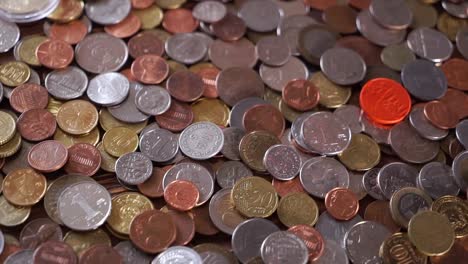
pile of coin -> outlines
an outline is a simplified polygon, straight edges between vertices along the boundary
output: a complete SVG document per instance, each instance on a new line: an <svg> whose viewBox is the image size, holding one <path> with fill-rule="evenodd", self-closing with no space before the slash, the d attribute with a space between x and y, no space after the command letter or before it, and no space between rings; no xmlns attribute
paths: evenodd
<svg viewBox="0 0 468 264"><path fill-rule="evenodd" d="M0 253L0 263L123 263L127 264L204 263L264 263L365 264L372 263L467 264L468 240L468 122L468 1L456 0L253 0L194 1L178 0L0 0Z"/></svg>

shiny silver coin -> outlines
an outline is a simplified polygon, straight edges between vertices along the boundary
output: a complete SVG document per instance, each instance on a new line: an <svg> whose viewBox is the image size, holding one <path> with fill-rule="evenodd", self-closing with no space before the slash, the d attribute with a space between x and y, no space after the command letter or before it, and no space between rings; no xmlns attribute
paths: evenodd
<svg viewBox="0 0 468 264"><path fill-rule="evenodd" d="M320 59L320 66L322 71L327 78L331 81L337 84L342 85L350 85L355 84L363 80L365 76L366 72L366 64L361 56L356 52L352 50L347 48L336 47L326 50L322 55Z"/></svg>
<svg viewBox="0 0 468 264"><path fill-rule="evenodd" d="M418 179L419 187L432 197L434 199L447 195L457 196L460 190L457 185L454 179L453 171L451 167L443 163L439 162L430 162L422 167L419 173Z"/></svg>
<svg viewBox="0 0 468 264"><path fill-rule="evenodd" d="M296 149L293 147L286 145L279 144L271 147L267 150L264 156L263 162L265 167L270 174L275 178L279 180L290 180L294 178L299 174L301 167L301 159Z"/></svg>
<svg viewBox="0 0 468 264"><path fill-rule="evenodd" d="M65 100L69 100L76 99L82 96L86 90L88 86L88 78L85 72L79 68L74 66L71 66L64 69L56 70L53 71L48 74L45 79L45 86L51 95L58 99Z"/></svg>
<svg viewBox="0 0 468 264"><path fill-rule="evenodd" d="M358 215L351 219L346 221L341 221L334 218L327 212L323 212L319 217L315 227L322 235L325 240L329 240L333 241L339 245L343 250L345 247L345 243L344 239L345 235L351 227L360 222L364 220Z"/></svg>
<svg viewBox="0 0 468 264"><path fill-rule="evenodd" d="M124 264L145 263L149 263L152 261L153 257L143 252L135 247L132 242L128 241L123 241L115 245L114 248L122 257L122 263Z"/></svg>
<svg viewBox="0 0 468 264"><path fill-rule="evenodd" d="M153 168L152 162L147 156L142 153L138 152L132 152L125 154L118 158L115 165L116 175L118 179L127 184L134 185L140 184L144 182L151 177Z"/></svg>
<svg viewBox="0 0 468 264"><path fill-rule="evenodd" d="M294 234L290 232L286 231L278 231L273 233L266 237L261 246L261 256L264 263L269 263L302 264L306 264L308 261L308 249L305 244L303 240Z"/></svg>
<svg viewBox="0 0 468 264"><path fill-rule="evenodd" d="M349 262L346 252L338 243L332 240L325 240L325 246L324 251L322 255L318 260L313 263L315 264L348 264Z"/></svg>
<svg viewBox="0 0 468 264"><path fill-rule="evenodd" d="M119 73L112 72L108 72L95 76L90 82L87 90L87 94L90 100L95 103L106 106L115 105L122 103L127 97L129 93L130 88L130 84L127 78L123 75Z"/></svg>
<svg viewBox="0 0 468 264"><path fill-rule="evenodd" d="M411 95L420 100L425 101L429 101L439 99L444 96L447 90L447 80L443 71L432 63L426 60L419 59L408 63L404 66L401 72L401 78L405 88L406 88Z"/></svg>
<svg viewBox="0 0 468 264"><path fill-rule="evenodd" d="M218 184L221 188L232 188L236 182L240 179L244 177L253 176L253 172L243 163L239 161L227 161L222 163L216 171L216 180Z"/></svg>
<svg viewBox="0 0 468 264"><path fill-rule="evenodd" d="M218 21L225 17L227 10L225 5L219 2L215 1L202 1L204 2L200 2L193 7L193 9L192 13L195 18L201 21L209 23L213 23Z"/></svg>
<svg viewBox="0 0 468 264"><path fill-rule="evenodd" d="M436 127L425 117L424 112L424 106L419 104L420 105L413 105L412 109L409 115L409 121L412 127L424 138L431 140L440 140L444 138L448 135L448 130L442 129Z"/></svg>
<svg viewBox="0 0 468 264"><path fill-rule="evenodd" d="M386 165L382 167L378 174L377 179L377 183L384 196L389 200L395 192L404 187L416 187L416 182L418 175L418 171L413 167L407 164L399 162L394 162Z"/></svg>
<svg viewBox="0 0 468 264"><path fill-rule="evenodd" d="M33 258L34 253L34 249L22 249L18 251L17 251L10 255L5 259L4 264L32 264L34 263Z"/></svg>
<svg viewBox="0 0 468 264"><path fill-rule="evenodd" d="M188 247L182 246L174 246L167 249L154 258L151 264L163 264L182 263L199 264L203 264L203 261L198 253L194 250Z"/></svg>
<svg viewBox="0 0 468 264"><path fill-rule="evenodd" d="M378 23L384 27L391 29L397 30L401 30L409 27L412 21L413 17L412 12L407 4L405 0L394 0L390 1L384 0L372 0L370 5L369 10L373 17Z"/></svg>
<svg viewBox="0 0 468 264"><path fill-rule="evenodd" d="M178 139L177 135L167 130L155 126L154 128L144 130L141 133L139 144L139 147L142 153L149 157L152 161L161 163L170 161L172 159L177 155L179 148Z"/></svg>
<svg viewBox="0 0 468 264"><path fill-rule="evenodd" d="M449 39L442 33L436 30L431 28L424 28L418 28L409 33L407 39L408 46L414 53L423 58L435 62L441 62L446 60L450 58L452 54L453 50L453 45Z"/></svg>
<svg viewBox="0 0 468 264"><path fill-rule="evenodd" d="M357 106L353 105L344 105L334 110L333 114L341 119L344 123L348 125L351 130L351 134L356 134L361 132L364 130L364 126L361 122L362 117L362 113L361 109Z"/></svg>
<svg viewBox="0 0 468 264"><path fill-rule="evenodd" d="M0 53L4 53L9 51L12 47L13 48L18 41L20 37L20 31L18 27L15 23L9 22L2 19L0 19Z"/></svg>
<svg viewBox="0 0 468 264"><path fill-rule="evenodd" d="M142 112L137 108L136 101L136 95L142 88L143 90L143 85L136 82L130 82L128 94L124 101L117 105L109 107L108 108L109 113L115 118L123 122L130 123L140 123L146 121L149 117L149 115Z"/></svg>
<svg viewBox="0 0 468 264"><path fill-rule="evenodd" d="M181 63L188 64L193 64L202 60L205 56L207 54L208 48L205 42L200 37L193 33L180 33L171 36L165 43L165 50L168 56L174 60Z"/></svg>
<svg viewBox="0 0 468 264"><path fill-rule="evenodd" d="M137 93L135 97L135 104L138 109L142 112L148 115L160 115L166 112L170 108L171 102L171 97L167 90L159 86L142 86Z"/></svg>
<svg viewBox="0 0 468 264"><path fill-rule="evenodd" d="M85 10L87 17L96 23L103 25L111 25L119 23L127 17L131 10L131 5L130 1L126 0L101 0L99 1L92 1L86 2L85 6Z"/></svg>
<svg viewBox="0 0 468 264"><path fill-rule="evenodd" d="M216 125L210 122L198 122L189 126L180 134L179 141L179 146L182 152L187 156L193 159L200 160L205 160L210 158L214 156L219 153L223 146L224 140L224 136L222 130Z"/></svg>

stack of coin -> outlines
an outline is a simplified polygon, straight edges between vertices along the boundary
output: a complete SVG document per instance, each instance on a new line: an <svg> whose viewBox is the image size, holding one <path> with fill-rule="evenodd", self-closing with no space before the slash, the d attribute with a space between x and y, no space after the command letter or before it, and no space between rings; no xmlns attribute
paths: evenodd
<svg viewBox="0 0 468 264"><path fill-rule="evenodd" d="M457 0L236 0L232 1L142 0L36 0L24 1L0 0L0 263L153 263L223 263L362 264L368 263L465 264L468 245L468 120L468 2Z"/></svg>

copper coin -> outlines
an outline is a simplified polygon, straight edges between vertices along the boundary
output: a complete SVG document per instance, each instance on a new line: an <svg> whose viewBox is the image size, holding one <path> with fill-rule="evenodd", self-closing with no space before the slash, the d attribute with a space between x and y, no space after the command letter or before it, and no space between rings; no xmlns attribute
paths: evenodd
<svg viewBox="0 0 468 264"><path fill-rule="evenodd" d="M192 209L197 204L199 197L199 191L197 187L191 182L182 180L177 180L172 182L165 188L164 193L164 198L167 203L172 207L178 210L183 211L187 211Z"/></svg>
<svg viewBox="0 0 468 264"><path fill-rule="evenodd" d="M216 82L218 90L219 96L228 106L233 106L237 103L243 99L250 97L258 97L262 98L265 92L264 84L262 80L257 72L249 68L243 67L235 67L222 70L217 79Z"/></svg>
<svg viewBox="0 0 468 264"><path fill-rule="evenodd" d="M126 68L128 69L125 69L119 72L123 75L130 81L133 82L138 82L138 81L132 73L130 68Z"/></svg>
<svg viewBox="0 0 468 264"><path fill-rule="evenodd" d="M130 13L125 19L118 23L113 25L109 25L104 27L105 32L115 37L120 38L127 38L133 35L138 32L141 27L141 21L139 17L132 13Z"/></svg>
<svg viewBox="0 0 468 264"><path fill-rule="evenodd" d="M214 23L210 26L211 31L220 39L226 41L233 41L238 40L242 38L246 32L246 25L244 21L236 15L232 14L228 12L224 18Z"/></svg>
<svg viewBox="0 0 468 264"><path fill-rule="evenodd" d="M88 33L88 29L85 23L81 20L75 20L65 24L57 23L52 24L49 30L49 38L56 40L60 40L72 45L76 44L85 38Z"/></svg>
<svg viewBox="0 0 468 264"><path fill-rule="evenodd" d="M332 29L340 33L349 34L353 33L357 31L356 22L357 12L353 9L345 5L336 5L328 8L323 12L323 19L328 26Z"/></svg>
<svg viewBox="0 0 468 264"><path fill-rule="evenodd" d="M168 76L169 72L169 67L165 60L159 56L155 55L143 55L137 58L136 58L131 67L131 71L133 75L138 80L143 83L148 84L159 84Z"/></svg>
<svg viewBox="0 0 468 264"><path fill-rule="evenodd" d="M210 236L219 233L219 229L214 225L210 217L209 212L209 204L207 203L203 205L198 207L193 208L191 212L192 212L194 218L195 224L195 228L196 232L202 235Z"/></svg>
<svg viewBox="0 0 468 264"><path fill-rule="evenodd" d="M166 85L167 89L171 96L180 101L185 102L192 102L196 100L201 97L204 91L204 84L202 78L198 75L190 71L186 70L174 72L168 79Z"/></svg>
<svg viewBox="0 0 468 264"><path fill-rule="evenodd" d="M159 126L173 132L179 132L181 131L191 124L194 118L194 114L191 107L184 103L179 102L172 99L170 108L166 112L161 115L156 116L155 119Z"/></svg>
<svg viewBox="0 0 468 264"><path fill-rule="evenodd" d="M5 260L11 255L23 249L18 245L9 244L5 244L2 252L0 255L0 263L5 263Z"/></svg>
<svg viewBox="0 0 468 264"><path fill-rule="evenodd" d="M317 230L312 227L308 225L297 225L289 228L288 231L294 234L303 240L307 247L309 252L309 260L310 262L318 260L322 255L324 251L325 245L324 240L322 236Z"/></svg>
<svg viewBox="0 0 468 264"><path fill-rule="evenodd" d="M25 225L19 236L20 242L21 247L25 249L35 249L39 246L45 242L50 241L61 241L63 236L62 230L59 225L48 218L36 218Z"/></svg>
<svg viewBox="0 0 468 264"><path fill-rule="evenodd" d="M340 1L336 0L304 0L305 5L309 6L309 7L323 11L328 8L339 4Z"/></svg>
<svg viewBox="0 0 468 264"><path fill-rule="evenodd" d="M367 9L369 8L371 1L372 0L347 0L348 4L351 6L360 10Z"/></svg>
<svg viewBox="0 0 468 264"><path fill-rule="evenodd" d="M28 157L28 162L31 167L41 172L48 173L58 170L64 166L68 159L68 150L63 144L58 141L52 140L48 140L39 143L33 146L29 152Z"/></svg>
<svg viewBox="0 0 468 264"><path fill-rule="evenodd" d="M203 86L203 97L212 98L216 98L218 97L218 93L216 84L216 80L220 72L219 68L213 67L204 67L194 72L201 77L204 85Z"/></svg>
<svg viewBox="0 0 468 264"><path fill-rule="evenodd" d="M282 91L282 98L287 105L299 111L306 111L311 110L316 107L318 103L320 98L318 89L312 82L305 80L291 80Z"/></svg>
<svg viewBox="0 0 468 264"><path fill-rule="evenodd" d="M154 0L131 0L132 6L133 8L138 9L144 9L149 7L154 4Z"/></svg>
<svg viewBox="0 0 468 264"><path fill-rule="evenodd" d="M424 107L424 115L433 125L442 129L448 129L455 128L458 123L459 119L458 119L456 114L452 112L448 106L444 103L440 101L432 101L427 103Z"/></svg>
<svg viewBox="0 0 468 264"><path fill-rule="evenodd" d="M73 61L74 55L74 51L70 44L64 41L52 39L53 40L47 40L40 44L36 50L36 54L40 63L45 66L52 69L61 69L66 67Z"/></svg>
<svg viewBox="0 0 468 264"><path fill-rule="evenodd" d="M270 132L279 138L281 137L284 131L285 127L285 121L283 116L281 112L277 108L272 105L268 104L261 105L257 105L252 107L246 111L243 117L243 126L247 132L257 131L261 130Z"/></svg>
<svg viewBox="0 0 468 264"><path fill-rule="evenodd" d="M155 254L163 251L169 247L174 242L176 235L176 227L172 218L169 214L156 210L150 210L142 213L135 217L130 226L130 239L138 248L148 253Z"/></svg>
<svg viewBox="0 0 468 264"><path fill-rule="evenodd" d="M359 204L357 196L350 190L346 188L334 188L327 193L325 197L325 205L328 213L336 219L341 220L348 220L354 217L358 212L359 208Z"/></svg>
<svg viewBox="0 0 468 264"><path fill-rule="evenodd" d="M10 104L13 109L18 112L22 113L28 110L33 109L45 109L47 106L49 97L47 89L40 85L32 83L27 83L16 87L10 95Z"/></svg>
<svg viewBox="0 0 468 264"><path fill-rule="evenodd" d="M464 91L468 91L468 61L463 59L453 58L448 60L442 64L441 69L446 77L447 78L448 86L457 89Z"/></svg>
<svg viewBox="0 0 468 264"><path fill-rule="evenodd" d="M358 53L362 57L365 62L367 66L380 65L382 64L380 56L382 49L365 38L360 36L347 36L337 40L336 46L348 48ZM400 79L400 77L397 78Z"/></svg>
<svg viewBox="0 0 468 264"><path fill-rule="evenodd" d="M163 188L162 183L165 173L167 170L161 168L155 167L153 167L152 175L148 180L143 183L137 185L139 191L143 194L148 197L153 198L163 197L164 193L164 189Z"/></svg>
<svg viewBox="0 0 468 264"><path fill-rule="evenodd" d="M305 192L304 188L303 188L301 183L299 177L295 177L294 179L286 181L277 180L276 178L273 178L272 183L273 186L280 197L283 197L291 193L300 192Z"/></svg>
<svg viewBox="0 0 468 264"><path fill-rule="evenodd" d="M78 264L78 258L75 252L71 246L64 242L60 241L48 241L41 244L35 251L33 257L34 264L49 264L53 263L66 264Z"/></svg>
<svg viewBox="0 0 468 264"><path fill-rule="evenodd" d="M28 140L33 141L40 141L50 137L54 134L57 126L55 116L48 111L44 109L31 109L21 114L17 121L17 127L22 137Z"/></svg>
<svg viewBox="0 0 468 264"><path fill-rule="evenodd" d="M195 223L190 213L188 212L182 212L178 211L168 210L167 214L168 213L172 218L176 226L177 233L176 238L172 245L173 246L180 246L187 245L193 238L195 234Z"/></svg>
<svg viewBox="0 0 468 264"><path fill-rule="evenodd" d="M87 143L76 143L68 149L69 158L64 168L65 171L70 174L78 174L86 176L92 176L97 172L100 167L101 163L101 155L98 149L92 145Z"/></svg>
<svg viewBox="0 0 468 264"><path fill-rule="evenodd" d="M109 245L101 244L97 244L99 245L94 245L84 251L80 254L79 261L80 264L99 264L106 263L119 264L123 264L123 260L121 255L113 248Z"/></svg>
<svg viewBox="0 0 468 264"><path fill-rule="evenodd" d="M390 206L389 201L377 200L370 203L366 208L364 214L364 219L370 221L374 221L382 224L387 227L390 232L394 233L400 231L400 225L396 224L391 215Z"/></svg>
<svg viewBox="0 0 468 264"><path fill-rule="evenodd" d="M173 33L189 33L195 31L199 24L199 21L193 17L192 13L190 10L182 8L176 9L165 11L163 20L162 25L168 32Z"/></svg>
<svg viewBox="0 0 468 264"><path fill-rule="evenodd" d="M128 41L128 45L129 53L131 57L136 58L140 56L148 54L153 55L162 56L164 53L164 42L154 33L150 31L145 31L138 34L133 37Z"/></svg>
<svg viewBox="0 0 468 264"><path fill-rule="evenodd" d="M442 102L448 107L451 112L455 114L458 118L458 119L462 119L468 116L468 96L463 92L459 90L448 88L447 91L444 96L439 100Z"/></svg>
<svg viewBox="0 0 468 264"><path fill-rule="evenodd" d="M448 252L441 256L434 256L430 257L430 262L433 264L455 264L459 263L461 264L468 259L468 236L465 237L456 239L455 242L451 248Z"/></svg>

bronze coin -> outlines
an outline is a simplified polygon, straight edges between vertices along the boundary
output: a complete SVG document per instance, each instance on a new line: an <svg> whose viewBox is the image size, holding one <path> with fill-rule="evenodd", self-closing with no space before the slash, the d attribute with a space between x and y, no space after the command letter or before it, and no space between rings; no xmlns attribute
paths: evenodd
<svg viewBox="0 0 468 264"><path fill-rule="evenodd" d="M364 214L364 220L374 221L382 224L387 227L390 232L394 233L400 231L400 225L396 224L391 215L390 206L388 201L377 200L370 203L366 208Z"/></svg>
<svg viewBox="0 0 468 264"><path fill-rule="evenodd" d="M174 73L169 77L166 83L166 87L170 95L176 99L183 102L192 102L196 100L201 97L204 91L204 84L202 78L197 74L187 70L182 70Z"/></svg>
<svg viewBox="0 0 468 264"><path fill-rule="evenodd" d="M50 39L52 40L47 40L43 42L37 47L36 52L37 57L39 61L42 65L47 67L51 69L60 69L65 68L73 61L74 55L74 51L70 44L64 41L60 40Z"/></svg>
<svg viewBox="0 0 468 264"><path fill-rule="evenodd" d="M322 235L317 230L312 227L308 225L297 225L289 228L288 231L296 235L302 239L306 245L308 249L309 253L309 261L312 262L318 260L323 254L325 247L325 242Z"/></svg>
<svg viewBox="0 0 468 264"><path fill-rule="evenodd" d="M138 80L143 83L148 84L158 84L162 82L168 76L169 72L169 66L165 60L159 56L155 55L147 54L148 55L143 55L136 58L131 67L131 71L133 76Z"/></svg>
<svg viewBox="0 0 468 264"><path fill-rule="evenodd" d="M163 20L162 25L164 29L171 33L189 33L195 31L199 24L199 21L192 16L192 11L187 9L181 8L165 11Z"/></svg>
<svg viewBox="0 0 468 264"><path fill-rule="evenodd" d="M424 115L433 125L442 129L449 129L453 128L457 125L459 120L456 114L452 112L448 106L444 103L440 101L432 101L427 103L424 107Z"/></svg>
<svg viewBox="0 0 468 264"><path fill-rule="evenodd" d="M322 17L326 24L332 29L340 33L349 34L353 33L357 31L356 22L357 12L351 8L345 5L334 5L324 10Z"/></svg>
<svg viewBox="0 0 468 264"><path fill-rule="evenodd" d="M29 152L28 157L28 162L31 167L41 172L48 173L53 172L58 170L64 166L68 159L68 150L63 144L58 141L52 140L48 140L39 143L33 146Z"/></svg>
<svg viewBox="0 0 468 264"><path fill-rule="evenodd" d="M216 83L218 90L219 96L227 105L232 106L243 99L250 97L258 97L262 98L265 92L264 84L262 80L257 72L249 68L243 67L235 67L222 70L217 79Z"/></svg>
<svg viewBox="0 0 468 264"><path fill-rule="evenodd" d="M369 8L371 1L372 0L347 0L348 4L351 6L360 10L367 9Z"/></svg>
<svg viewBox="0 0 468 264"><path fill-rule="evenodd" d="M282 91L282 98L287 105L299 111L306 111L311 110L316 107L319 101L319 93L318 89L312 82L305 80L291 80Z"/></svg>
<svg viewBox="0 0 468 264"><path fill-rule="evenodd" d="M132 13L130 13L125 19L118 23L113 25L108 25L104 27L104 31L109 34L115 37L120 38L127 38L132 36L140 30L141 26L141 21L139 17Z"/></svg>
<svg viewBox="0 0 468 264"><path fill-rule="evenodd" d="M277 137L281 137L284 131L285 127L285 121L283 116L281 112L277 108L272 105L268 104L263 104L261 105L257 105L252 107L246 111L243 117L243 126L247 132L258 131L262 130L267 131L273 134Z"/></svg>
<svg viewBox="0 0 468 264"><path fill-rule="evenodd" d="M462 91L450 88L448 88L448 89L444 96L439 100L442 102L448 107L451 112L455 114L458 118L458 119L462 119L468 116L468 96Z"/></svg>
<svg viewBox="0 0 468 264"><path fill-rule="evenodd" d="M296 177L292 180L284 181L278 180L275 178L273 178L272 183L273 186L280 197L283 197L291 193L298 192L305 192L304 188L303 188L299 177Z"/></svg>
<svg viewBox="0 0 468 264"><path fill-rule="evenodd" d="M164 193L164 189L163 188L162 183L165 173L167 169L155 167L153 167L153 170L152 175L148 180L143 183L137 185L139 191L143 194L148 197L153 198L163 197Z"/></svg>
<svg viewBox="0 0 468 264"><path fill-rule="evenodd" d="M367 66L380 65L382 64L380 56L382 49L365 38L358 36L347 36L337 40L336 46L348 48L358 53L362 57L365 62Z"/></svg>
<svg viewBox="0 0 468 264"><path fill-rule="evenodd" d="M175 240L171 246L181 246L186 245L191 242L195 234L195 223L192 215L188 212L183 212L171 210L167 212L172 218L176 226L177 233Z"/></svg>
<svg viewBox="0 0 468 264"><path fill-rule="evenodd" d="M196 185L191 182L182 180L176 180L167 185L164 191L164 198L167 203L172 207L180 211L187 211L193 208L197 203L199 199L200 194L198 189Z"/></svg>
<svg viewBox="0 0 468 264"><path fill-rule="evenodd" d="M61 23L56 23L52 24L49 30L49 37L52 39L64 41L69 44L73 45L78 43L85 38L88 33L88 29L86 24L81 20L75 20L65 24Z"/></svg>
<svg viewBox="0 0 468 264"><path fill-rule="evenodd" d="M430 257L430 260L432 264L455 264L459 263L462 264L463 262L464 261L468 259L468 236L465 237L454 240L456 241L448 252L441 256L434 256Z"/></svg>
<svg viewBox="0 0 468 264"><path fill-rule="evenodd" d="M164 53L164 42L155 34L150 31L145 31L138 34L133 37L128 41L128 45L129 53L131 57L136 58L145 55L153 55L162 56Z"/></svg>
<svg viewBox="0 0 468 264"><path fill-rule="evenodd" d="M348 220L354 217L358 213L359 207L359 202L357 196L350 190L346 188L334 188L327 193L325 197L325 205L328 213L336 219L341 220Z"/></svg>
<svg viewBox="0 0 468 264"><path fill-rule="evenodd" d="M138 9L144 9L148 8L152 5L154 4L154 0L131 0L132 6L133 8Z"/></svg>
<svg viewBox="0 0 468 264"><path fill-rule="evenodd" d="M222 40L227 41L234 41L238 40L242 38L246 32L246 25L244 21L236 15L228 12L224 18L219 21L212 23L210 27L211 31L215 34L215 36Z"/></svg>
<svg viewBox="0 0 468 264"><path fill-rule="evenodd" d="M468 91L468 61L463 59L453 58L446 61L442 64L441 69L444 73L447 79L448 86L457 89L464 91Z"/></svg>
<svg viewBox="0 0 468 264"><path fill-rule="evenodd" d="M193 215L195 223L195 228L196 232L202 235L205 235L210 236L219 233L219 229L214 225L209 215L209 205L208 203L201 206L197 207L196 207L191 211Z"/></svg>
<svg viewBox="0 0 468 264"><path fill-rule="evenodd" d="M95 174L99 170L101 163L101 155L98 149L92 145L87 143L76 143L68 149L69 158L67 162L64 167L65 171L70 174L78 174L86 176L91 176Z"/></svg>
<svg viewBox="0 0 468 264"><path fill-rule="evenodd" d="M16 87L10 95L10 104L13 109L18 112L22 113L28 110L33 109L45 109L47 106L49 97L48 92L45 88L40 85L32 83L27 83Z"/></svg>
<svg viewBox="0 0 468 264"><path fill-rule="evenodd" d="M218 93L216 84L216 80L220 72L219 68L213 67L204 67L202 68L194 71L195 73L201 77L204 85L203 90L203 97L212 98L216 98L218 97Z"/></svg>
<svg viewBox="0 0 468 264"><path fill-rule="evenodd" d="M17 121L17 127L22 137L28 140L33 141L40 141L48 138L52 136L55 132L57 125L56 120L54 115L48 111L44 109L31 109L21 114Z"/></svg>
<svg viewBox="0 0 468 264"><path fill-rule="evenodd" d="M5 244L2 252L0 255L0 263L5 263L5 260L11 255L23 249L18 245L9 244Z"/></svg>
<svg viewBox="0 0 468 264"><path fill-rule="evenodd" d="M21 232L19 237L21 247L25 249L35 249L42 244L47 241L61 241L63 235L60 226L48 218L37 218L26 224Z"/></svg>
<svg viewBox="0 0 468 264"><path fill-rule="evenodd" d="M33 260L35 264L49 264L53 263L70 264L78 264L78 258L72 247L66 243L61 241L48 241L41 244L35 251L33 256Z"/></svg>
<svg viewBox="0 0 468 264"><path fill-rule="evenodd" d="M155 117L157 124L162 128L169 130L173 132L180 132L192 123L194 118L194 114L191 107L185 103L182 103L172 99L170 108L164 113Z"/></svg>
<svg viewBox="0 0 468 264"><path fill-rule="evenodd" d="M123 260L121 255L113 248L111 246L102 244L98 244L93 246L82 252L79 258L79 264L101 264L107 262L115 264L123 264Z"/></svg>

